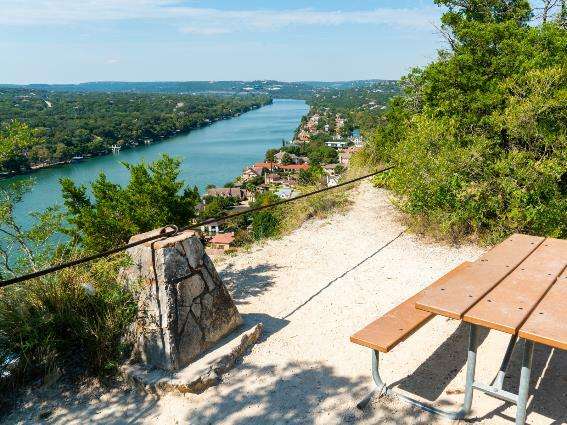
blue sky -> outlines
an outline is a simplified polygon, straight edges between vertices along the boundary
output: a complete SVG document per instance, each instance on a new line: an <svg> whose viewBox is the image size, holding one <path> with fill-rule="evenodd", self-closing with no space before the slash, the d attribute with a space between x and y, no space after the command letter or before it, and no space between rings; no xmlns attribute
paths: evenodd
<svg viewBox="0 0 567 425"><path fill-rule="evenodd" d="M441 10L429 0L344 0L307 1L295 0L278 1L266 0L231 1L225 0L195 1L169 0L0 0L0 83L61 83L109 80L134 81L178 80L228 80L275 79L288 81L305 80L342 80L376 78L397 79L413 66L424 65L432 60L443 43L434 26L438 24Z"/></svg>

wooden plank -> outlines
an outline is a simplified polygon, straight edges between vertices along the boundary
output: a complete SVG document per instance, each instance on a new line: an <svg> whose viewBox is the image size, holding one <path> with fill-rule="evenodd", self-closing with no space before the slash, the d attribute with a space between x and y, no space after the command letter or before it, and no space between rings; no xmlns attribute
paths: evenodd
<svg viewBox="0 0 567 425"><path fill-rule="evenodd" d="M524 261L511 273L505 278L493 289L475 304L463 317L464 321L515 335L527 318L567 265L567 240L548 238Z"/></svg>
<svg viewBox="0 0 567 425"><path fill-rule="evenodd" d="M519 336L529 340L563 350L567 350L567 311L565 303L567 299L567 269L566 269L539 303L520 329Z"/></svg>
<svg viewBox="0 0 567 425"><path fill-rule="evenodd" d="M472 263L465 262L454 269L423 290L388 312L384 315L350 337L351 342L382 352L387 352L411 335L431 319L435 314L415 309L415 302L417 298L427 291L446 284L446 281L471 266Z"/></svg>
<svg viewBox="0 0 567 425"><path fill-rule="evenodd" d="M455 319L461 319L466 311L489 292L521 263L543 242L545 238L519 234L515 234L497 245L483 255L468 268L462 272L448 280L446 285L438 288L434 291L430 291L418 299L416 303L416 308Z"/></svg>

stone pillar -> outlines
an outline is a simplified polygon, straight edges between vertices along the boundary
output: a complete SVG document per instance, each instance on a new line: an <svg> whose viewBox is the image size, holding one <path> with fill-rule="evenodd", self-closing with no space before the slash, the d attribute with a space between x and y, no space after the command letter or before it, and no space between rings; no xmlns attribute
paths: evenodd
<svg viewBox="0 0 567 425"><path fill-rule="evenodd" d="M128 283L140 282L142 286L139 302L139 316L135 326L135 338L134 355L146 364L169 370L177 370L189 364L201 353L217 341L242 323L242 319L234 303L197 235L192 231L186 231L170 238L163 238L129 249L128 252L134 264L123 272ZM130 243L158 234L159 229L131 237Z"/></svg>

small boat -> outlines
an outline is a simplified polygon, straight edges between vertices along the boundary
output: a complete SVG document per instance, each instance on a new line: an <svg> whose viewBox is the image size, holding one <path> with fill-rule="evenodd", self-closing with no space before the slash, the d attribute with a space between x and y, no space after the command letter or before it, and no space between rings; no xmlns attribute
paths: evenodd
<svg viewBox="0 0 567 425"><path fill-rule="evenodd" d="M75 156L73 157L72 158L72 162L79 162L83 160L84 158L84 156Z"/></svg>

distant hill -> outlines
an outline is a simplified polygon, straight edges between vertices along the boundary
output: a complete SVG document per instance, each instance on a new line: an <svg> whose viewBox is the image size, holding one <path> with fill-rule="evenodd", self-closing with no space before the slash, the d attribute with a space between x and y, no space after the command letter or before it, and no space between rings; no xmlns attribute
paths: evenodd
<svg viewBox="0 0 567 425"><path fill-rule="evenodd" d="M360 80L333 82L315 81L293 82L283 82L272 80L259 80L255 81L196 81L174 82L121 82L113 81L91 82L76 84L40 84L18 85L4 85L0 84L0 88L26 88L40 90L60 92L120 92L143 93L196 94L225 94L230 95L243 93L268 94L275 98L298 98L307 99L317 92L329 90L346 89L376 85L385 85L396 84L395 80Z"/></svg>

